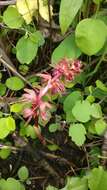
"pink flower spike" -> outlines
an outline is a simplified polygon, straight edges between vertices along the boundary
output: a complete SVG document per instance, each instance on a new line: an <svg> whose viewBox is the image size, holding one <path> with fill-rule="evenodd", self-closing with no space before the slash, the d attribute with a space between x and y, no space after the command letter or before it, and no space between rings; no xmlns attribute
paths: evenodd
<svg viewBox="0 0 107 190"><path fill-rule="evenodd" d="M61 79L61 77L63 77L67 80L70 81L74 79L75 75L81 72L81 61L77 60L70 60L64 59L60 61L56 66L53 72L53 76L59 75Z"/></svg>
<svg viewBox="0 0 107 190"><path fill-rule="evenodd" d="M25 108L23 112L23 117L26 118L30 117L31 115L33 117L34 112L33 111L31 108Z"/></svg>
<svg viewBox="0 0 107 190"><path fill-rule="evenodd" d="M53 76L59 76L59 77L63 75L63 74L68 72L69 68L68 67L68 60L66 59L62 59L55 67L53 71Z"/></svg>
<svg viewBox="0 0 107 190"><path fill-rule="evenodd" d="M61 93L65 91L65 88L63 83L58 79L54 80L54 78L53 78L51 90L52 94L59 93Z"/></svg>
<svg viewBox="0 0 107 190"><path fill-rule="evenodd" d="M36 92L33 90L29 89L25 89L23 90L27 93L23 94L22 98L26 99L24 100L29 102L36 101L37 97Z"/></svg>
<svg viewBox="0 0 107 190"><path fill-rule="evenodd" d="M73 69L75 73L80 73L81 71L81 61L77 60L74 60L72 63L72 69Z"/></svg>
<svg viewBox="0 0 107 190"><path fill-rule="evenodd" d="M51 79L51 75L49 74L43 74L45 73L41 74L42 73L36 75L46 80L47 81Z"/></svg>
<svg viewBox="0 0 107 190"><path fill-rule="evenodd" d="M44 96L48 91L50 88L51 90L52 84L51 86L51 81L49 81L47 85L43 88L40 90L39 96L40 98Z"/></svg>

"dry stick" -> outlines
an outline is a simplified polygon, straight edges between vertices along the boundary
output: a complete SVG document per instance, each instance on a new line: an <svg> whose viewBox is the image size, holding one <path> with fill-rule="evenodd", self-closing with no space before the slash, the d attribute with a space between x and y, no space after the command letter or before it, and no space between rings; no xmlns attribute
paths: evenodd
<svg viewBox="0 0 107 190"><path fill-rule="evenodd" d="M8 63L12 68L16 69L14 65L9 58L6 53L4 47L3 43L0 39L0 55L4 60L4 61L8 62Z"/></svg>
<svg viewBox="0 0 107 190"><path fill-rule="evenodd" d="M32 88L34 89L31 83L27 80L20 74L19 74L15 68L14 68L2 58L2 55L0 55L0 62L3 64L9 69L16 75L20 78L27 84Z"/></svg>
<svg viewBox="0 0 107 190"><path fill-rule="evenodd" d="M16 3L16 0L7 1L9 0L5 1L0 1L0 6L8 5L12 5Z"/></svg>
<svg viewBox="0 0 107 190"><path fill-rule="evenodd" d="M48 0L47 4L48 2L48 9L49 19L50 31L50 40L53 40L52 39L52 22L51 15L50 4L50 0ZM50 41L50 52L52 48L51 45L52 47L52 42Z"/></svg>

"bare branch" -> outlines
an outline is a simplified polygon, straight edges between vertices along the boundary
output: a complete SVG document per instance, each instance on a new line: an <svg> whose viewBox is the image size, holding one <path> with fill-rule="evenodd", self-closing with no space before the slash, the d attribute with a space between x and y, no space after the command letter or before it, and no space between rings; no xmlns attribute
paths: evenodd
<svg viewBox="0 0 107 190"><path fill-rule="evenodd" d="M8 1L3 0L5 1L0 1L0 6L11 5L15 4L16 2L16 0L9 0L11 1L7 0Z"/></svg>

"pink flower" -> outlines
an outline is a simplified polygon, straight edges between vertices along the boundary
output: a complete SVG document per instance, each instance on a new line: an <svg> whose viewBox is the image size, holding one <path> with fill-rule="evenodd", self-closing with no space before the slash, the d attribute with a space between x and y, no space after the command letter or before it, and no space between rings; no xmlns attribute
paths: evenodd
<svg viewBox="0 0 107 190"><path fill-rule="evenodd" d="M64 92L65 90L65 89L64 85L59 78L59 76L58 75L54 76L52 76L49 74L39 74L37 75L41 77L44 79L44 83L47 85L44 87L45 88L41 90L40 94L44 94L49 90L50 90L52 94Z"/></svg>
<svg viewBox="0 0 107 190"><path fill-rule="evenodd" d="M25 118L31 117L32 118L34 114L34 111L30 108L25 108L23 112L24 119Z"/></svg>
<svg viewBox="0 0 107 190"><path fill-rule="evenodd" d="M24 91L27 93L24 93L22 97L25 101L32 102L36 101L37 95L35 91L30 89L26 89L28 88L24 89Z"/></svg>
<svg viewBox="0 0 107 190"><path fill-rule="evenodd" d="M74 61L70 60L64 59L60 61L55 67L53 71L53 76L59 76L61 79L61 77L65 77L65 79L69 81L73 80L76 74L79 73L80 73L81 69L81 62L78 60L72 60Z"/></svg>
<svg viewBox="0 0 107 190"><path fill-rule="evenodd" d="M23 94L23 96L22 96L24 101L27 102L31 102L32 106L31 104L31 108L25 108L23 112L24 117L29 119L34 118L34 119L39 116L41 116L42 119L45 120L47 119L47 110L51 108L51 104L49 104L49 103L42 100L42 96L46 94L42 91L44 91L44 89L42 89L38 92L40 93L36 93L34 90L26 89L24 90L28 93Z"/></svg>
<svg viewBox="0 0 107 190"><path fill-rule="evenodd" d="M68 73L69 70L68 63L67 59L62 59L55 67L53 71L53 76L59 76L59 77L63 75L65 74L63 73Z"/></svg>
<svg viewBox="0 0 107 190"><path fill-rule="evenodd" d="M81 72L81 61L77 60L75 60L72 62L72 66L71 69L75 72L73 73L77 73L76 74Z"/></svg>

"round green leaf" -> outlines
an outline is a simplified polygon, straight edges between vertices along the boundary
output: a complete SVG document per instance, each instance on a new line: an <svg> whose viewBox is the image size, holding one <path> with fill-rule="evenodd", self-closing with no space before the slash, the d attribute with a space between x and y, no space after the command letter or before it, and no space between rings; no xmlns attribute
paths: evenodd
<svg viewBox="0 0 107 190"><path fill-rule="evenodd" d="M88 95L86 99L91 103L93 103L95 100L94 96L90 95Z"/></svg>
<svg viewBox="0 0 107 190"><path fill-rule="evenodd" d="M88 186L87 179L86 177L79 178L81 177L68 177L67 179L66 186L61 190L88 190Z"/></svg>
<svg viewBox="0 0 107 190"><path fill-rule="evenodd" d="M28 137L32 137L30 138L35 139L37 137L35 131L34 127L30 125L29 124L26 128L26 134L24 134ZM24 127L25 129L25 126Z"/></svg>
<svg viewBox="0 0 107 190"><path fill-rule="evenodd" d="M16 45L16 51L17 49L16 53L17 59L18 59L20 63L24 64L24 63L28 64L31 63L31 62L35 57L37 53L38 48L38 44L36 44L30 37L26 37L25 36L21 37L18 41Z"/></svg>
<svg viewBox="0 0 107 190"><path fill-rule="evenodd" d="M82 100L81 92L79 91L75 91L71 93L65 98L64 104L64 108L63 106L65 112L67 112L68 113L69 111L70 113L75 104L78 100Z"/></svg>
<svg viewBox="0 0 107 190"><path fill-rule="evenodd" d="M0 96L3 96L4 95L6 91L6 87L5 84L0 83Z"/></svg>
<svg viewBox="0 0 107 190"><path fill-rule="evenodd" d="M2 148L0 151L0 156L2 159L6 159L10 154L11 153L11 149L8 147L6 148Z"/></svg>
<svg viewBox="0 0 107 190"><path fill-rule="evenodd" d="M103 167L100 166L99 168L94 168L90 173L88 176L88 185L90 190L106 190L107 188L107 171L104 170Z"/></svg>
<svg viewBox="0 0 107 190"><path fill-rule="evenodd" d="M25 190L25 186L23 184L19 184L21 185L21 189L19 190Z"/></svg>
<svg viewBox="0 0 107 190"><path fill-rule="evenodd" d="M101 118L102 116L101 106L99 104L95 103L93 105L92 103L91 110L91 115L95 118Z"/></svg>
<svg viewBox="0 0 107 190"><path fill-rule="evenodd" d="M49 132L53 133L57 131L59 129L59 125L56 123L57 124L54 123L52 124L50 124L49 127Z"/></svg>
<svg viewBox="0 0 107 190"><path fill-rule="evenodd" d="M104 23L104 22L98 19L88 18L83 20L77 25L75 34L77 46L79 47L82 52L88 55L93 55L97 53L103 46L105 42L107 35L107 27Z"/></svg>
<svg viewBox="0 0 107 190"><path fill-rule="evenodd" d="M81 52L79 48L77 46L75 42L75 36L73 35L69 35L69 36L65 38L53 52L52 57L52 64L58 63L61 59L65 57L67 58L74 59L78 58L81 54Z"/></svg>
<svg viewBox="0 0 107 190"><path fill-rule="evenodd" d="M5 184L5 190L21 190L21 185L19 181L13 178L8 178Z"/></svg>
<svg viewBox="0 0 107 190"><path fill-rule="evenodd" d="M107 123L102 119L100 119L96 121L95 125L95 129L98 135L102 135L107 127Z"/></svg>
<svg viewBox="0 0 107 190"><path fill-rule="evenodd" d="M75 121L75 118L72 113L72 110L75 104L78 100L82 100L81 92L77 91L75 91L73 92L66 97L65 99L63 108L65 113L66 113L66 120L67 122L71 122Z"/></svg>
<svg viewBox="0 0 107 190"><path fill-rule="evenodd" d="M7 127L6 123L6 119L5 118L1 118L0 121L0 139L4 139L9 133L8 127Z"/></svg>
<svg viewBox="0 0 107 190"><path fill-rule="evenodd" d="M86 100L84 101L80 102L82 101L77 101L75 105L72 110L72 112L75 118L79 121L84 123L90 120L91 111L91 107L90 103Z"/></svg>
<svg viewBox="0 0 107 190"><path fill-rule="evenodd" d="M0 190L5 190L5 188L6 180L1 178L0 181Z"/></svg>
<svg viewBox="0 0 107 190"><path fill-rule="evenodd" d="M88 132L92 134L96 134L95 125L95 120L92 120L86 124L86 126L88 130Z"/></svg>
<svg viewBox="0 0 107 190"><path fill-rule="evenodd" d="M7 79L6 82L6 86L10 89L16 91L21 89L24 88L24 83L20 78L16 77L11 77Z"/></svg>
<svg viewBox="0 0 107 190"><path fill-rule="evenodd" d="M69 135L75 143L75 144L79 146L83 145L84 142L86 138L85 137L86 132L85 128L83 124L72 124L74 125L70 125L69 131Z"/></svg>
<svg viewBox="0 0 107 190"><path fill-rule="evenodd" d="M11 28L20 28L22 25L24 21L22 17L19 13L17 9L15 8L17 7L11 6L10 6L4 11L3 16L3 20L6 25Z"/></svg>
<svg viewBox="0 0 107 190"><path fill-rule="evenodd" d="M31 36L29 36L32 41L39 46L42 46L43 45L45 41L43 36L41 32L39 31L37 31L31 34L29 35Z"/></svg>
<svg viewBox="0 0 107 190"><path fill-rule="evenodd" d="M10 111L16 113L18 113L22 111L24 106L24 104L20 103L16 103L10 106Z"/></svg>
<svg viewBox="0 0 107 190"><path fill-rule="evenodd" d="M6 118L1 118L0 121L0 139L4 139L10 132L15 130L16 126L15 124L15 120L11 117L10 116Z"/></svg>
<svg viewBox="0 0 107 190"><path fill-rule="evenodd" d="M29 172L26 166L22 166L18 171L18 177L19 177L21 181L23 181L27 180L27 179L29 176Z"/></svg>

